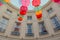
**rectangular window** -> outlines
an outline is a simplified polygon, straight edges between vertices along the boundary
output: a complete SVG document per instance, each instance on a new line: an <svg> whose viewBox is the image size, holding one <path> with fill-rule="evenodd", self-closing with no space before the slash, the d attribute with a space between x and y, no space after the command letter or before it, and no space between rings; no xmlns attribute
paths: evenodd
<svg viewBox="0 0 60 40"><path fill-rule="evenodd" d="M13 12L11 10L7 9L6 12L7 14L11 14Z"/></svg>
<svg viewBox="0 0 60 40"><path fill-rule="evenodd" d="M60 30L60 22L57 17L58 16L55 16L51 18L52 23L55 25L54 29L56 30Z"/></svg>
<svg viewBox="0 0 60 40"><path fill-rule="evenodd" d="M52 13L53 12L53 8L52 7L47 10L48 13Z"/></svg>
<svg viewBox="0 0 60 40"><path fill-rule="evenodd" d="M44 22L42 22L40 23L39 21L39 26L40 30L39 34L42 35L44 35L48 33L44 25Z"/></svg>
<svg viewBox="0 0 60 40"><path fill-rule="evenodd" d="M32 29L32 24L27 24L27 28L28 28L27 32L27 36L33 36Z"/></svg>
<svg viewBox="0 0 60 40"><path fill-rule="evenodd" d="M12 35L14 35L19 36L20 34L19 29L20 31L20 23L18 22L16 22L14 28L14 32L13 30Z"/></svg>
<svg viewBox="0 0 60 40"><path fill-rule="evenodd" d="M27 16L27 20L32 20L32 16Z"/></svg>
<svg viewBox="0 0 60 40"><path fill-rule="evenodd" d="M0 21L0 32L4 32L8 23L8 19L4 17L2 17L2 19Z"/></svg>

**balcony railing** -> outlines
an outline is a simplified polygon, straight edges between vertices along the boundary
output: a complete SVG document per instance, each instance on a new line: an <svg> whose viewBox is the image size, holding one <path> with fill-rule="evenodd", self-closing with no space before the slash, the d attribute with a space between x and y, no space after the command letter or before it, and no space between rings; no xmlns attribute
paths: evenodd
<svg viewBox="0 0 60 40"><path fill-rule="evenodd" d="M40 35L45 35L49 33L45 30L46 31L39 32Z"/></svg>
<svg viewBox="0 0 60 40"><path fill-rule="evenodd" d="M34 36L34 34L32 33L26 33L26 36Z"/></svg>
<svg viewBox="0 0 60 40"><path fill-rule="evenodd" d="M10 34L17 36L21 35L20 34L18 31L14 31Z"/></svg>

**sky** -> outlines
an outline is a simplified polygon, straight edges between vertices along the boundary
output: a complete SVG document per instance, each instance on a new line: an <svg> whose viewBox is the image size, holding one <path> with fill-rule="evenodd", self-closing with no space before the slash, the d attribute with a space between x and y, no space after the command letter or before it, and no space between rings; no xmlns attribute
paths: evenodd
<svg viewBox="0 0 60 40"><path fill-rule="evenodd" d="M21 0L13 0L9 1L12 2L10 3L17 7L20 8L22 4L21 5ZM49 0L41 0L41 5L39 6L42 6L46 4ZM32 5L32 0L30 0L30 5L28 7L29 10L33 10L34 8Z"/></svg>

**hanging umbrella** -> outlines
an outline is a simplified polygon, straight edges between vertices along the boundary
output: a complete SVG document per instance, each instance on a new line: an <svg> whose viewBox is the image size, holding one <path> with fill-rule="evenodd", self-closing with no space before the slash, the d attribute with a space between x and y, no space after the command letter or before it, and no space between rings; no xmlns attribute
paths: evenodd
<svg viewBox="0 0 60 40"><path fill-rule="evenodd" d="M20 9L20 14L22 15L26 15L26 13L28 9L26 6L21 6Z"/></svg>
<svg viewBox="0 0 60 40"><path fill-rule="evenodd" d="M60 4L60 0L51 0L54 2Z"/></svg>
<svg viewBox="0 0 60 40"><path fill-rule="evenodd" d="M39 1L41 0L33 0L32 3L33 6L35 7L39 6L41 2Z"/></svg>
<svg viewBox="0 0 60 40"><path fill-rule="evenodd" d="M41 10L42 6L37 6L39 7L34 7L34 10L37 11Z"/></svg>
<svg viewBox="0 0 60 40"><path fill-rule="evenodd" d="M23 6L29 6L30 2L30 0L21 0Z"/></svg>
<svg viewBox="0 0 60 40"><path fill-rule="evenodd" d="M9 0L3 0L7 3L9 3L11 1Z"/></svg>
<svg viewBox="0 0 60 40"><path fill-rule="evenodd" d="M42 17L42 11L40 10L41 11L36 11L36 17L37 19L41 19Z"/></svg>
<svg viewBox="0 0 60 40"><path fill-rule="evenodd" d="M22 17L18 17L18 21L22 21L24 19Z"/></svg>
<svg viewBox="0 0 60 40"><path fill-rule="evenodd" d="M1 1L0 4L1 7L3 5Z"/></svg>

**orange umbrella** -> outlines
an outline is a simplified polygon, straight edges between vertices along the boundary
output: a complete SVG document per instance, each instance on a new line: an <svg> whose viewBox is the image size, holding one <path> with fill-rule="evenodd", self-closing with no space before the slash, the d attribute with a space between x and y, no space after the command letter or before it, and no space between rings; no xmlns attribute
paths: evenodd
<svg viewBox="0 0 60 40"><path fill-rule="evenodd" d="M41 19L42 17L42 11L37 11L36 13L36 17L37 19Z"/></svg>
<svg viewBox="0 0 60 40"><path fill-rule="evenodd" d="M11 1L9 0L3 0L8 3Z"/></svg>

